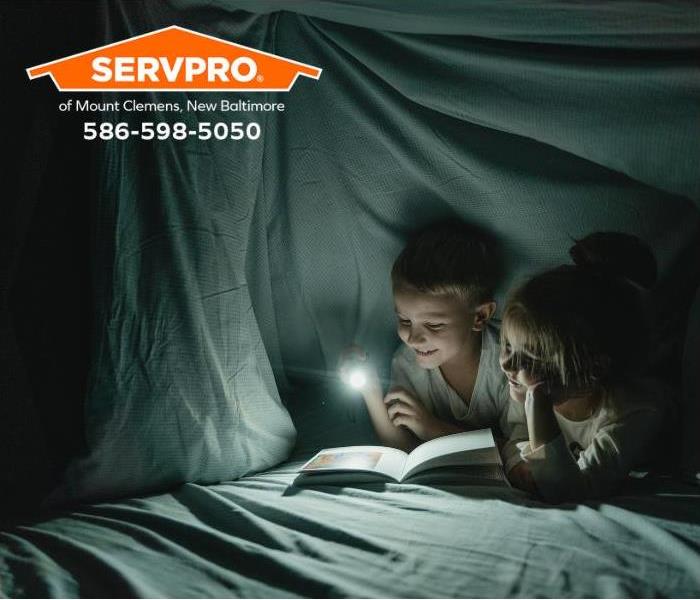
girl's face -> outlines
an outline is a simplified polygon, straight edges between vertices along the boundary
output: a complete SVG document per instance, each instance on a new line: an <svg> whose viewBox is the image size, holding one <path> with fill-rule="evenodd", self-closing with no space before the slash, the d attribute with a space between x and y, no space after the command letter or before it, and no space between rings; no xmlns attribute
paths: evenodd
<svg viewBox="0 0 700 600"><path fill-rule="evenodd" d="M460 361L479 337L481 333L474 328L475 314L468 309L463 301L450 296L438 296L410 290L395 290L394 295L398 334L402 341L414 351L418 365L427 369L433 369L452 361Z"/></svg>
<svg viewBox="0 0 700 600"><path fill-rule="evenodd" d="M516 340L510 341L505 330L499 359L501 368L508 381L510 395L513 400L524 402L526 394L528 388L542 381L544 377L544 360Z"/></svg>

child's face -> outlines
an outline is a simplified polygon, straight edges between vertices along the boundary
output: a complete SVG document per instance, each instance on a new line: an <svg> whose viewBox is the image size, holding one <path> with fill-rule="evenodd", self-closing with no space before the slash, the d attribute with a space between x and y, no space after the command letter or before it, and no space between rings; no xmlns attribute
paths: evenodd
<svg viewBox="0 0 700 600"><path fill-rule="evenodd" d="M473 344L479 339L480 332L474 329L474 312L469 310L464 301L445 295L438 296L410 290L394 290L395 308L398 321L398 334L402 341L414 351L418 365L427 369L433 369L452 361L466 361Z"/></svg>
<svg viewBox="0 0 700 600"><path fill-rule="evenodd" d="M524 402L527 388L534 385L542 380L542 360L516 339L510 340L507 334L507 329L504 329L499 360L501 368L506 376L508 382L510 395L513 400Z"/></svg>

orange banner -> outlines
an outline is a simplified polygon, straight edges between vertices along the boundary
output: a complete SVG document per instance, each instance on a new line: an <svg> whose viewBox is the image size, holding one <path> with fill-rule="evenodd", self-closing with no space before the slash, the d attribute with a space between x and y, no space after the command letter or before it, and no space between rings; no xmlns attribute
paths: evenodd
<svg viewBox="0 0 700 600"><path fill-rule="evenodd" d="M299 75L319 79L322 69L176 26L172 26L26 69L30 80L49 74L59 91L289 91Z"/></svg>

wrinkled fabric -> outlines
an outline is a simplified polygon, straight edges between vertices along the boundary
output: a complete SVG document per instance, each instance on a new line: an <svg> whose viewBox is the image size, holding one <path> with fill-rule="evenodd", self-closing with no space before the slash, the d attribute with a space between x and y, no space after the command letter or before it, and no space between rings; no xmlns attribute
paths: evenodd
<svg viewBox="0 0 700 600"><path fill-rule="evenodd" d="M0 593L9 597L385 597L557 597L697 597L700 592L700 526L697 488L667 488L616 497L600 504L545 506L507 488L449 486L432 488L413 484L372 484L354 487L290 488L301 461L265 473L214 486L188 484L167 494L80 507L48 520L35 521L0 531Z"/></svg>
<svg viewBox="0 0 700 600"><path fill-rule="evenodd" d="M268 3L132 2L107 2L106 43L174 24L323 68L319 81L300 77L290 92L249 94L151 93L144 99L165 101L244 99L286 103L284 113L182 113L160 116L196 128L197 121L258 121L263 131L259 141L106 142L95 222L96 318L93 373L86 403L89 456L69 473L67 489L79 495L125 493L183 481L210 482L270 466L287 456L295 435L277 392L298 376L332 380L341 349L353 341L364 346L384 373L397 344L388 271L410 231L435 219L455 215L493 234L506 261L496 299L529 274L565 262L572 240L603 229L635 234L655 249L661 282L647 300L656 323L654 348L662 356L682 333L684 314L666 308L693 293L698 281L696 254L700 238L698 112L697 18L691 3L543 4L544 13L504 4L502 21L475 18L483 4L450 3L445 14L411 3L405 15L388 4L305 3ZM109 118L140 123L145 115L122 113Z"/></svg>
<svg viewBox="0 0 700 600"><path fill-rule="evenodd" d="M94 263L96 321L92 352L93 364L85 408L86 434L89 454L70 465L63 484L48 500L49 505L79 498L104 498L163 488L186 481L215 482L268 468L287 458L295 442L295 427L280 399L257 325L245 270L253 209L259 186L262 144L239 145L233 153L189 140L182 143L102 144L100 184L94 219ZM127 3L122 14L116 4L111 6L106 35L120 38L144 25L138 7ZM120 112L106 116L116 122L128 118L146 120L145 114ZM230 23L239 32L249 31L248 22Z"/></svg>

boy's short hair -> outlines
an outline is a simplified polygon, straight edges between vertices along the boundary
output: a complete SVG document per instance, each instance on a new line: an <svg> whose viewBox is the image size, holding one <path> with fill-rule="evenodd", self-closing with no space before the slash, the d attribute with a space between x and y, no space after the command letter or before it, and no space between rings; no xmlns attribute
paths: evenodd
<svg viewBox="0 0 700 600"><path fill-rule="evenodd" d="M391 274L394 290L406 288L429 294L454 296L472 305L493 300L498 274L497 262L493 247L484 234L465 223L456 219L448 219L431 224L410 237L406 245L394 263Z"/></svg>

